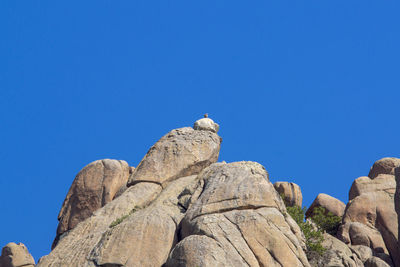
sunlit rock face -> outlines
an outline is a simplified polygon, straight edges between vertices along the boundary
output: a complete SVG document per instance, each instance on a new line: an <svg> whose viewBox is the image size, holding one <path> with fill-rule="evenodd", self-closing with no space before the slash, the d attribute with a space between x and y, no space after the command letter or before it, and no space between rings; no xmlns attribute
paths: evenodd
<svg viewBox="0 0 400 267"><path fill-rule="evenodd" d="M400 160L396 158L384 158L374 163L368 177L363 176L354 181L349 193L349 200L343 217L343 221L338 233L338 237L346 243L353 245L361 245L370 247L374 253L374 255L395 266L400 266L400 247L398 241L398 217L395 207L395 200L396 182L394 174L396 167L400 164ZM377 260L371 260L372 263Z"/></svg>

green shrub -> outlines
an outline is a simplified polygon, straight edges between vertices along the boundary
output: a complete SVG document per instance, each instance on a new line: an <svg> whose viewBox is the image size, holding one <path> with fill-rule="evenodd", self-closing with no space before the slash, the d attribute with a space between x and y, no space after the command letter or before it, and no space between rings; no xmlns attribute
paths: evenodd
<svg viewBox="0 0 400 267"><path fill-rule="evenodd" d="M314 223L318 226L318 228L332 235L336 235L339 226L341 221L340 217L336 216L330 212L326 212L325 208L321 207L317 207L313 209L313 214L311 218Z"/></svg>
<svg viewBox="0 0 400 267"><path fill-rule="evenodd" d="M323 255L326 249L322 245L323 240L324 242L323 233L326 232L335 236L341 221L341 218L332 214L331 212L326 212L325 208L321 207L317 207L313 209L313 214L311 217L312 222L316 224L313 226L311 222L305 221L305 217L306 207L300 208L302 207L295 206L291 207L287 207L287 211L296 222L304 234L306 240L306 244L308 252L315 252L319 254L319 255Z"/></svg>
<svg viewBox="0 0 400 267"><path fill-rule="evenodd" d="M300 224L304 222L305 215L306 209L306 207L301 208L298 206L289 206L288 208L287 206L287 211L296 222L296 223L300 225Z"/></svg>
<svg viewBox="0 0 400 267"><path fill-rule="evenodd" d="M112 228L121 223L128 217L135 212L141 208L137 206L135 206L129 213L119 218L118 218L109 225L109 228Z"/></svg>
<svg viewBox="0 0 400 267"><path fill-rule="evenodd" d="M315 252L319 254L319 255L323 255L326 249L322 246L323 238L323 230L318 227L317 226L317 230L309 221L305 221L305 217L306 207L292 206L293 207L288 206L287 210L290 215L296 222L299 226L303 233L305 237L305 242L307 247L307 251Z"/></svg>

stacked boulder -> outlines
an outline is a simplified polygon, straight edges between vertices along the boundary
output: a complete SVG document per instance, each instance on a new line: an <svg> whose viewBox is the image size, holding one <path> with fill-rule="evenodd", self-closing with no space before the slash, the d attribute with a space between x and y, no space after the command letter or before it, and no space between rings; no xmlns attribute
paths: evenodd
<svg viewBox="0 0 400 267"><path fill-rule="evenodd" d="M288 206L295 206L302 207L302 198L303 200L302 193L300 188L297 184L290 182L275 182L274 185L275 190L276 190L283 199L287 207Z"/></svg>
<svg viewBox="0 0 400 267"><path fill-rule="evenodd" d="M113 266L136 267L165 267L262 266L307 267L316 266L381 267L392 266L399 267L398 212L400 208L400 186L396 187L395 175L400 184L400 159L386 158L376 162L371 169L369 176L356 179L351 187L347 206L339 200L325 194L319 194L306 213L308 220L312 220L314 208L320 207L343 219L337 237L325 233L322 245L326 250L323 256L311 257L307 252L306 239L300 228L287 212L286 206L302 206L302 194L299 185L287 182L276 182L273 186L265 168L256 162L217 163L222 140L218 135L219 125L206 116L191 127L175 129L165 135L152 146L136 168L130 167L126 161L106 159L92 162L80 171L73 182L60 211L57 232L51 253L39 259L38 267L109 267ZM35 262L23 244L11 243L4 247L0 259L0 267L34 267Z"/></svg>
<svg viewBox="0 0 400 267"><path fill-rule="evenodd" d="M391 266L400 266L400 247L398 241L398 219L395 207L395 200L396 183L394 174L395 168L400 166L400 159L394 158L384 158L374 163L370 171L369 175L358 178L354 181L349 193L349 201L346 207L343 217L343 221L338 233L338 238L348 244L355 246L364 246L372 249L372 253L376 258L369 260L372 262L384 261Z"/></svg>

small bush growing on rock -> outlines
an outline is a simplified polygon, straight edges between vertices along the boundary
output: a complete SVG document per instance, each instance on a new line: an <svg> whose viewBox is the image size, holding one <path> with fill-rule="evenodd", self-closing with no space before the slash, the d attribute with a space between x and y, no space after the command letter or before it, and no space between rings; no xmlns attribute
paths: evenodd
<svg viewBox="0 0 400 267"><path fill-rule="evenodd" d="M109 228L112 228L121 223L128 217L136 211L140 209L138 206L135 206L129 213L119 218L118 218L109 225Z"/></svg>
<svg viewBox="0 0 400 267"><path fill-rule="evenodd" d="M318 227L314 227L311 222L305 221L305 217L306 207L293 206L291 207L287 207L287 211L296 222L299 226L303 233L304 234L307 248L307 252L315 252L322 256L326 249L322 246L323 238L323 230Z"/></svg>
<svg viewBox="0 0 400 267"><path fill-rule="evenodd" d="M335 236L338 230L339 224L340 226L341 218L338 216L336 216L330 212L326 212L325 208L321 207L317 207L313 209L313 214L311 218L314 223L318 226L318 228L330 234Z"/></svg>

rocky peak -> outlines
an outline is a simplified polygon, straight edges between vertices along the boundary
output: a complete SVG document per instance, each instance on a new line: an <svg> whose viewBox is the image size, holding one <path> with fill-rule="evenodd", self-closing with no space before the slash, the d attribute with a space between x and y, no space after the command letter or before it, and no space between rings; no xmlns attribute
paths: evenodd
<svg viewBox="0 0 400 267"><path fill-rule="evenodd" d="M342 218L337 236L324 232L322 244L325 251L322 255L315 257L310 252L309 240L302 230L306 222L297 222L287 212L302 205L302 195L300 186L289 182L278 182L272 185L267 170L258 163L249 161L217 163L222 139L217 134L219 126L207 116L191 126L170 131L152 146L136 168L129 166L126 161L105 159L92 162L81 170L75 178L61 208L56 238L52 252L41 258L37 267L109 267L113 266L136 267L148 267L281 266L285 267L338 266L391 266L400 267L399 254L398 225L400 190L395 181L400 181L400 159L385 158L374 163L368 177L361 177L355 180L349 192L350 198L348 205L326 194L319 194L306 213L312 223L313 208L320 207ZM4 247L0 259L0 267L33 267L35 262L23 244L10 243Z"/></svg>

